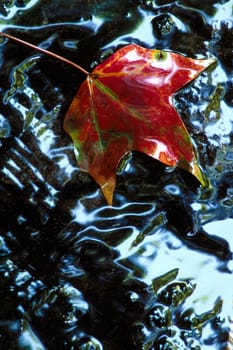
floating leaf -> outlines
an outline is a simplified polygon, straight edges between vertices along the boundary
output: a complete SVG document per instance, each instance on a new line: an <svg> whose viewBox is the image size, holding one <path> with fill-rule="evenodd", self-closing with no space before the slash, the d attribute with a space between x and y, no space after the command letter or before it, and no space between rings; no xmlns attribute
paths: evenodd
<svg viewBox="0 0 233 350"><path fill-rule="evenodd" d="M71 104L64 121L64 128L74 141L78 166L89 173L100 186L108 203L112 204L113 194L116 182L116 175L117 167L122 157L130 151L137 151L142 152L170 166L178 166L192 173L204 186L208 184L207 178L199 167L190 136L183 122L172 104L172 95L182 87L191 81L208 66L213 63L213 59L196 60L175 53L148 49L132 44L124 47L117 51L100 64L90 73L77 64L72 62L65 58L5 33L0 32L0 35L54 57L72 66L87 75L87 79L83 83Z"/></svg>
<svg viewBox="0 0 233 350"><path fill-rule="evenodd" d="M198 165L191 139L185 126L172 104L172 95L183 86L192 80L201 72L212 63L213 59L196 60L171 52L148 49L132 44L121 48L96 67L83 83L73 101L65 117L64 127L68 134L72 137L75 147L78 164L82 169L88 172L101 187L107 202L111 204L116 181L116 173L119 162L126 153L134 150L142 152L170 166L178 166L194 174L202 185L207 185L208 181Z"/></svg>

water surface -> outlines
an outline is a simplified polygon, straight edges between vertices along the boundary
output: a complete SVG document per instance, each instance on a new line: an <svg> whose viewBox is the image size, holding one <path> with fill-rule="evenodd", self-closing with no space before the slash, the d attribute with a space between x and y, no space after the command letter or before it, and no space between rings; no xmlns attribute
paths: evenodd
<svg viewBox="0 0 233 350"><path fill-rule="evenodd" d="M178 169L169 168L137 152L128 155L118 175L113 208L108 207L98 187L91 178L77 167L71 141L62 126L65 113L85 76L66 65L5 40L0 45L0 268L1 277L0 338L1 349L105 349L109 350L150 349L230 349L232 345L232 293L233 165L232 108L233 104L232 61L233 1L227 1L93 1L34 0L24 1L2 2L0 6L0 29L60 54L90 70L120 46L133 42L149 48L171 50L196 58L216 57L217 63L175 96L173 100L195 143L201 164L211 181L212 189L202 189L192 175Z"/></svg>

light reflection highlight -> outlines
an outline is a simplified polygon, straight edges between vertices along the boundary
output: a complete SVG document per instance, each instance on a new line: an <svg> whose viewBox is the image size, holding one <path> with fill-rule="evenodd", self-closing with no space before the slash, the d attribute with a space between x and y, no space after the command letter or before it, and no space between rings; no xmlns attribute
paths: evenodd
<svg viewBox="0 0 233 350"><path fill-rule="evenodd" d="M72 218L73 216L73 221L81 224L85 224L93 222L98 222L103 220L103 218L106 218L106 212L110 211L110 215L107 215L107 219L109 220L113 219L116 220L128 217L134 216L141 216L148 215L152 214L155 210L155 205L152 203L145 203L135 202L124 204L118 207L111 207L107 206L103 207L90 211L86 209L82 202L82 200L78 200L76 207L71 210ZM135 212L135 204L137 207L137 212ZM141 212L139 211L141 207ZM112 216L111 214L112 211Z"/></svg>

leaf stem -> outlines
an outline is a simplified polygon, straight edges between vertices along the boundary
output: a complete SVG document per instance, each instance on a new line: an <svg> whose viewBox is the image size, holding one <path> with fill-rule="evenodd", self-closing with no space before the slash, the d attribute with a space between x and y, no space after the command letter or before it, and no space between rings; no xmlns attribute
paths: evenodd
<svg viewBox="0 0 233 350"><path fill-rule="evenodd" d="M79 65L57 54L47 50L39 47L23 40L9 34L2 32L0 32L0 36L2 36L8 39L15 41L15 42L23 45L35 50L39 52L50 56L64 62L68 64L74 68L77 69L86 75L88 76L92 73L89 72Z"/></svg>

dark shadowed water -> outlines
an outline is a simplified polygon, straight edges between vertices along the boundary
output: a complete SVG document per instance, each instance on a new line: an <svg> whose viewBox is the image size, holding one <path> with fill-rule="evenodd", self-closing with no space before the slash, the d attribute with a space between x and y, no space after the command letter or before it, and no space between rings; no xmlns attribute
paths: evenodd
<svg viewBox="0 0 233 350"><path fill-rule="evenodd" d="M202 74L191 84L175 95L173 100L195 143L201 164L213 186L207 190L202 188L192 175L178 169L166 167L157 161L136 152L128 155L119 169L113 207L108 207L98 187L91 178L77 167L72 143L62 126L65 114L78 88L85 77L67 65L6 40L0 41L0 350L51 350L63 349L98 350L118 350L233 349L233 264L232 260L233 240L233 1L214 1L183 0L178 1L80 0L5 0L0 2L0 29L64 56L90 70L120 46L133 42L148 48L167 49L196 58L216 57L217 63Z"/></svg>

